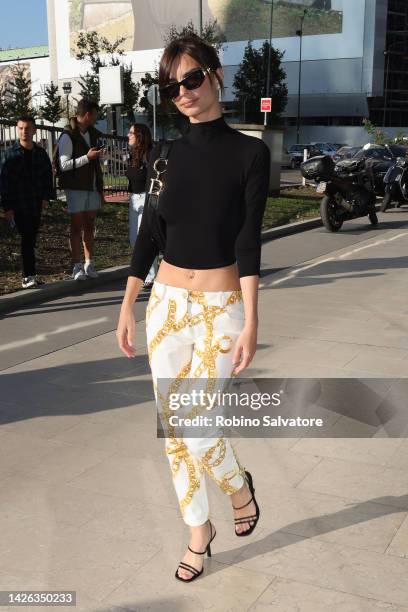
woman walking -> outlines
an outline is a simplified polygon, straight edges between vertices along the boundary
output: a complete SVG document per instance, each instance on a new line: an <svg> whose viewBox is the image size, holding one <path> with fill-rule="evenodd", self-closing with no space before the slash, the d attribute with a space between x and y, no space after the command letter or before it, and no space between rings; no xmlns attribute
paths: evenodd
<svg viewBox="0 0 408 612"><path fill-rule="evenodd" d="M151 293L146 313L146 328L149 358L156 398L162 419L167 423L169 394L180 390L187 381L204 379L210 383L223 379L229 379L244 370L253 358L257 344L258 309L257 298L260 270L261 226L269 184L269 150L262 141L242 134L228 126L223 119L219 99L219 89L223 87L223 72L215 49L194 35L173 40L165 49L159 66L159 85L162 98L170 101L190 120L189 133L172 144L164 177L164 189L159 201L159 215L165 227L166 239L163 259ZM183 438L169 424L166 433L166 449L182 515L190 530L189 546L175 574L178 579L189 583L203 573L204 553L211 554L210 544L217 533L210 519L206 487L207 474L231 500L237 537L247 536L254 530L259 518L251 474L242 467L229 441L222 436L207 438ZM130 273L118 323L117 337L120 348L129 358L134 356L135 323L133 306L151 263L157 254L146 208L132 256ZM156 147L149 158L149 177L160 150ZM169 381L165 393L159 382Z"/></svg>
<svg viewBox="0 0 408 612"><path fill-rule="evenodd" d="M147 165L148 157L152 148L152 141L150 131L146 125L135 123L129 128L128 138L130 150L130 159L126 174L129 181L129 190L130 194L129 207L129 240L132 247L134 247L141 222L146 194L145 189L147 178ZM151 286L157 273L158 263L157 256L154 260L144 283L145 288Z"/></svg>

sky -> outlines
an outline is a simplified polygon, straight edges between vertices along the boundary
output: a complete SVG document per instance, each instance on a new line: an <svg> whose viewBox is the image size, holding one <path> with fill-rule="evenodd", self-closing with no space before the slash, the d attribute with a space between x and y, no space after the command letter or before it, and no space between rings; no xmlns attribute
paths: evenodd
<svg viewBox="0 0 408 612"><path fill-rule="evenodd" d="M46 2L46 0L0 0L0 48L6 49L10 47L28 47L48 44Z"/></svg>

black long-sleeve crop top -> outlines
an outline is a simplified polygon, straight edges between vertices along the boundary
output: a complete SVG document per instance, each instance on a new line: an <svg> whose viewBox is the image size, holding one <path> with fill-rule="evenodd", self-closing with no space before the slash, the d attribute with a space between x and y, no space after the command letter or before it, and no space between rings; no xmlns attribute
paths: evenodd
<svg viewBox="0 0 408 612"><path fill-rule="evenodd" d="M159 213L164 219L166 231L166 244L163 257L166 262L179 267L196 270L224 267L237 262L240 277L260 274L261 226L268 192L270 161L269 149L260 139L245 135L227 125L222 117L211 121L191 124L189 134L173 142L169 155L167 169L164 175L165 186L159 201ZM151 236L145 207L133 252L129 274L144 280L158 251ZM150 183L150 177L156 175L151 167L158 155L158 145L150 153L146 189Z"/></svg>

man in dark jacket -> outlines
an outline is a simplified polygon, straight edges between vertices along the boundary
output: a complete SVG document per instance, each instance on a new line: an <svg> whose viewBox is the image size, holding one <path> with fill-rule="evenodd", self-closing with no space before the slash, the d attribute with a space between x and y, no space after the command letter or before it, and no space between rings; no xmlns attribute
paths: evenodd
<svg viewBox="0 0 408 612"><path fill-rule="evenodd" d="M36 276L36 267L35 248L37 236L40 227L42 210L48 203L53 196L53 179L51 162L48 155L44 149L33 142L36 129L35 120L29 116L21 116L17 122L18 141L7 150L1 170L0 185L1 204L5 211L6 220L11 224L15 225L21 237L21 249L23 268L23 275L22 288L29 288L36 287L39 282Z"/></svg>

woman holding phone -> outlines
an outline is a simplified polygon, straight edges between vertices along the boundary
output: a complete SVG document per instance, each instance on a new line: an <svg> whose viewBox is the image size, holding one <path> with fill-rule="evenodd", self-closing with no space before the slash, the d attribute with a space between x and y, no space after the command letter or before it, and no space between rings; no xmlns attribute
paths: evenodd
<svg viewBox="0 0 408 612"><path fill-rule="evenodd" d="M162 419L168 418L168 399L170 391L179 390L187 382L200 379L213 383L230 378L245 370L256 352L258 319L258 293L261 245L261 225L268 192L270 159L268 147L260 140L243 134L229 127L223 119L218 91L223 87L223 72L216 50L197 36L187 36L173 41L164 49L159 68L159 83L161 98L171 103L190 120L190 132L172 144L164 177L164 189L159 201L159 214L166 228L166 243L160 269L152 289L146 313L148 352L156 399ZM260 516L251 474L241 466L230 442L223 437L189 438L177 435L173 427L167 426L165 445L182 516L190 531L189 546L174 575L177 579L190 583L203 573L204 553L211 555L210 545L216 534L215 527L209 518L209 507L206 489L206 475L230 498L237 537L247 536L253 532ZM133 252L130 272L118 322L117 337L120 348L127 357L134 357L135 323L133 307L149 268L158 251L152 236L146 208ZM149 159L148 178L151 174L160 149L155 146ZM165 393L159 385L164 380L169 382Z"/></svg>

